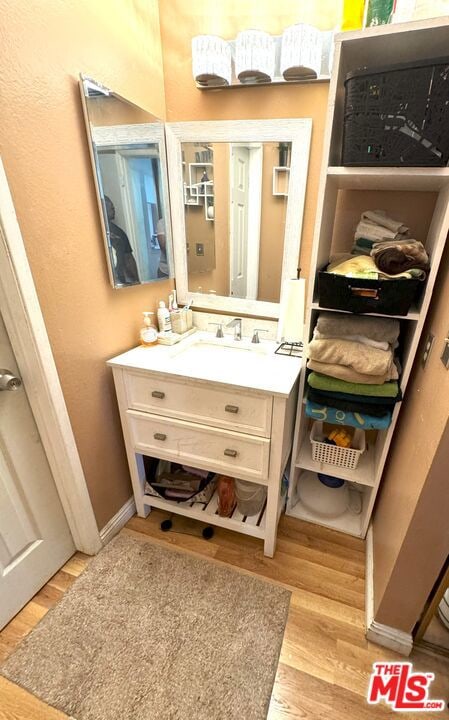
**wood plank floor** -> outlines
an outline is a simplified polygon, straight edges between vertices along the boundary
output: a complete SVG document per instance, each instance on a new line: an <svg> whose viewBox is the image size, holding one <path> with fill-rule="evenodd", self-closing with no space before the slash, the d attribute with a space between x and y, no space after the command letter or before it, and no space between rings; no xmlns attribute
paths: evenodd
<svg viewBox="0 0 449 720"><path fill-rule="evenodd" d="M281 520L276 554L274 559L263 557L262 541L217 528L211 541L183 534L162 533L159 528L160 522L167 514L154 510L147 519L133 517L122 531L204 556L283 585L292 591L291 604L268 719L274 720L367 720L399 716L384 705L368 706L366 702L367 685L373 661L401 659L398 655L366 641L364 634L364 589L365 555L362 541L284 516ZM78 552L0 633L0 661L6 657L74 582L91 559ZM49 707L30 694L0 677L0 720L65 720L65 715ZM429 697L449 700L449 660L417 652L411 657L416 667L436 675ZM193 531L195 523L179 518L175 527ZM425 718L436 714L440 718L449 718L449 711L438 713L426 713ZM407 720L424 717L422 713L406 713Z"/></svg>

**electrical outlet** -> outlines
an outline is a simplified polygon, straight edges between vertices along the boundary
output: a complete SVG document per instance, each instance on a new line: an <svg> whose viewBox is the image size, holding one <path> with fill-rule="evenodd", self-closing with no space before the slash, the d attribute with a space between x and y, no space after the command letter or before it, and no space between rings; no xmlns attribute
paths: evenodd
<svg viewBox="0 0 449 720"><path fill-rule="evenodd" d="M426 364L434 343L435 337L432 333L429 333L429 334L427 338L422 357L421 363L424 368Z"/></svg>
<svg viewBox="0 0 449 720"><path fill-rule="evenodd" d="M441 356L441 360L446 368L447 369L449 369L449 332L448 334L444 341L444 346L443 351Z"/></svg>

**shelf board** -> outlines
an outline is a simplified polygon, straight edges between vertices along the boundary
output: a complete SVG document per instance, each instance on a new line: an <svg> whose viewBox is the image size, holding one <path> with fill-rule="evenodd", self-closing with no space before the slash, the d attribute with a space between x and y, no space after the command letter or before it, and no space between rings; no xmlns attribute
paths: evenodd
<svg viewBox="0 0 449 720"><path fill-rule="evenodd" d="M370 446L360 457L358 465L356 469L349 469L329 464L321 463L313 460L312 455L312 445L307 434L303 441L299 451L296 463L296 467L315 472L318 472L345 480L349 482L353 482L370 487L373 487L375 483L375 457L374 448Z"/></svg>
<svg viewBox="0 0 449 720"><path fill-rule="evenodd" d="M348 511L337 518L328 519L318 516L304 508L299 499L296 504L288 510L286 514L301 520L327 527L356 537L363 537L362 530L362 525L364 514L362 509L361 515L354 515Z"/></svg>
<svg viewBox="0 0 449 720"><path fill-rule="evenodd" d="M341 189L368 190L426 191L435 192L449 185L449 168L445 167L434 168L398 167L354 167L334 166L328 168L327 174L328 180Z"/></svg>
<svg viewBox="0 0 449 720"><path fill-rule="evenodd" d="M229 90L235 89L274 86L285 86L307 84L330 83L330 75L322 75L315 78L310 77L296 80L287 81L280 77L275 77L272 81L253 83L241 83L237 80L235 80L229 85L218 85L206 86L196 83L196 87L201 90L206 91Z"/></svg>
<svg viewBox="0 0 449 720"><path fill-rule="evenodd" d="M419 320L420 316L420 311L416 306L412 306L411 310L409 311L407 315L393 315L377 313L363 313L363 315L369 316L390 318L402 320L408 320L415 321ZM338 309L323 307L322 308L319 304L316 300L311 303L311 310L317 310L323 312L332 312L348 314L355 314L348 311Z"/></svg>
<svg viewBox="0 0 449 720"><path fill-rule="evenodd" d="M161 509L171 513L175 513L209 524L221 527L258 538L265 539L265 505L262 512L257 515L249 517L245 517L235 508L231 517L222 517L217 514L218 500L218 492L215 490L210 501L207 505L196 502L182 502L166 500L146 493L143 497L144 505Z"/></svg>

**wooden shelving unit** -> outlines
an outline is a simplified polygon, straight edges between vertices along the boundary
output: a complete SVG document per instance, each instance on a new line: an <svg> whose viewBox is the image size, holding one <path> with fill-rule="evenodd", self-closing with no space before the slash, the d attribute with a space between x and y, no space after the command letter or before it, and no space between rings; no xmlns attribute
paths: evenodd
<svg viewBox="0 0 449 720"><path fill-rule="evenodd" d="M190 206L203 207L206 221L213 222L213 218L208 218L208 207L214 204L213 162L188 162L188 176L186 180L185 174L187 169L186 165L183 161L184 183L184 204ZM213 178L202 182L200 179L203 173L209 173Z"/></svg>
<svg viewBox="0 0 449 720"><path fill-rule="evenodd" d="M431 268L424 291L416 304L406 316L396 316L401 320L402 370L400 381L401 391L405 393L434 287L449 229L449 168L375 167L344 167L340 165L343 130L344 82L347 73L361 67L373 67L447 55L449 40L449 23L446 19L438 18L434 20L378 27L359 32L342 34L336 37L333 73L330 84L328 110L310 276L308 301L304 337L306 342L310 339L319 313L318 290L315 279L317 271L325 267L332 252L334 231L340 220L338 212L340 193L367 193L371 209L375 209L373 199L379 192L379 208L387 191L390 205L394 204L395 193L401 194L398 202L396 216L402 219L404 207L403 191L413 193L410 203L421 193L435 193L435 202L432 216L427 229L425 243L431 262ZM377 439L369 444L368 452L363 455L356 470L347 470L317 463L312 460L309 436L309 419L305 416L306 361L304 357L299 392L298 405L287 506L287 514L361 537L366 535L390 446L393 439L401 403L396 404L390 428L377 432ZM337 519L328 521L314 515L301 505L298 495L302 472L307 470L316 471L344 479L359 490L362 496L362 513L356 516L348 511ZM348 238L349 249L353 238ZM354 224L360 219L354 215Z"/></svg>

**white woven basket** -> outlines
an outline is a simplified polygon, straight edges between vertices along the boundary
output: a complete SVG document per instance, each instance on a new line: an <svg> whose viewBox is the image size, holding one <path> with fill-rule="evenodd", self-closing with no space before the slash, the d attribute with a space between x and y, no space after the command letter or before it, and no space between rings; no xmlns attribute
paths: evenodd
<svg viewBox="0 0 449 720"><path fill-rule="evenodd" d="M365 434L363 430L356 429L354 434L351 448L345 448L323 442L325 436L323 430L323 422L319 421L313 423L310 438L312 446L312 457L314 461L324 464L332 465L349 469L354 469L357 467L360 457L366 449Z"/></svg>

